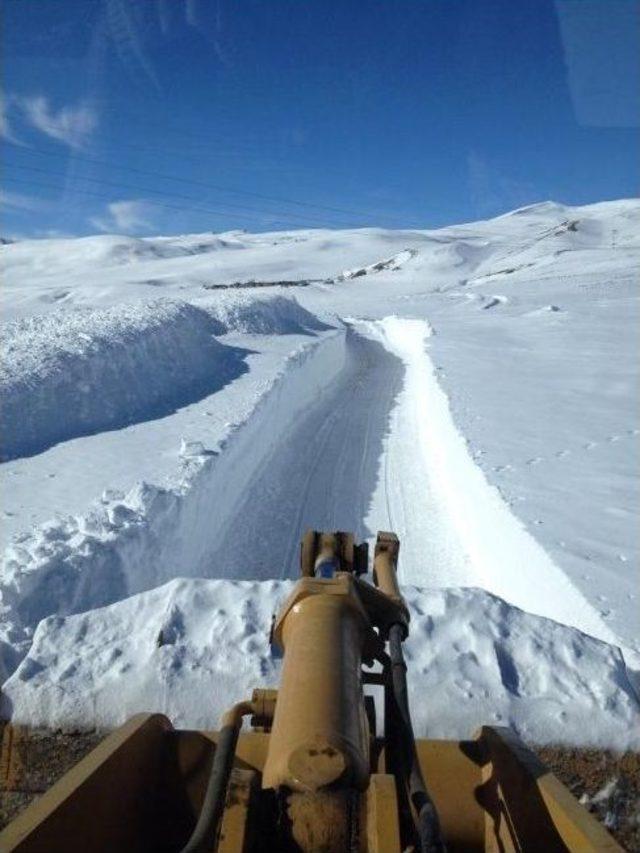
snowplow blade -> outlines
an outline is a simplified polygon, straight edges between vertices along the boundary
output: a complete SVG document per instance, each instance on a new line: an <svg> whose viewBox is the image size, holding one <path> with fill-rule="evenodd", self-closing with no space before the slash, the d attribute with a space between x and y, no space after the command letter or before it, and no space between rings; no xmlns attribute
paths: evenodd
<svg viewBox="0 0 640 853"><path fill-rule="evenodd" d="M199 813L218 736L217 732L174 731L166 717L148 714L135 717L111 735L0 834L0 850L7 853L111 851L177 851L190 832ZM422 772L428 778L448 851L540 850L551 851L622 851L602 826L577 802L567 788L507 729L484 727L469 741L416 740ZM237 775L223 820L218 851L258 851L268 829L257 807L258 782L266 759L268 734L250 731L239 738L235 761ZM365 837L359 849L372 853L401 851L395 785L392 776L380 772L372 775L363 806ZM378 770L384 769L384 744L379 741L380 759Z"/></svg>

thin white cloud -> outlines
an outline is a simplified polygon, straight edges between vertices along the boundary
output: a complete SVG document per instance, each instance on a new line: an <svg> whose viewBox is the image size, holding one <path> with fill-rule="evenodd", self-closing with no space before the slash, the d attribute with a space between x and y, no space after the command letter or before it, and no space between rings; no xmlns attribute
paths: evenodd
<svg viewBox="0 0 640 853"><path fill-rule="evenodd" d="M142 200L120 200L108 204L106 215L89 218L90 224L104 232L116 232L129 233L150 228L151 224L150 217L150 206Z"/></svg>
<svg viewBox="0 0 640 853"><path fill-rule="evenodd" d="M134 79L140 79L141 71L146 78L151 81L157 90L161 89L147 45L152 16L149 10L154 4L135 3L130 0L105 0L106 26L117 56Z"/></svg>
<svg viewBox="0 0 640 853"><path fill-rule="evenodd" d="M0 190L0 207L11 210L37 211L42 209L43 205L41 201L30 196L4 190Z"/></svg>
<svg viewBox="0 0 640 853"><path fill-rule="evenodd" d="M8 110L10 102L10 97L6 97L4 93L0 93L0 138L6 141L15 144L22 144L15 135L11 126L8 116Z"/></svg>
<svg viewBox="0 0 640 853"><path fill-rule="evenodd" d="M21 110L26 121L32 126L44 134L73 148L81 148L85 145L98 123L98 118L94 109L87 104L81 103L75 106L69 105L55 110L45 96L14 96L14 100Z"/></svg>

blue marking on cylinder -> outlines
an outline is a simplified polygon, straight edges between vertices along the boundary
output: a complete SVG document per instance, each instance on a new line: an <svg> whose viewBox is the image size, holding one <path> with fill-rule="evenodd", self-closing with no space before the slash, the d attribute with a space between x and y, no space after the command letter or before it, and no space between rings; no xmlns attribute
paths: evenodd
<svg viewBox="0 0 640 853"><path fill-rule="evenodd" d="M316 573L322 578L329 579L333 578L338 567L336 559L328 559L323 561L318 565L316 567Z"/></svg>

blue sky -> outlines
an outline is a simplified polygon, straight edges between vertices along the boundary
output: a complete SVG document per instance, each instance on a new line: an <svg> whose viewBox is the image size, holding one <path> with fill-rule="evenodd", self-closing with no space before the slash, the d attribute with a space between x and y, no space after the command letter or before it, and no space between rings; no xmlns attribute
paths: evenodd
<svg viewBox="0 0 640 853"><path fill-rule="evenodd" d="M23 236L109 232L136 234L303 227L402 226L429 227L487 217L546 198L577 204L636 195L640 181L640 74L639 67L640 3L632 0L301 0L4 0L2 146L4 156L1 234Z"/></svg>

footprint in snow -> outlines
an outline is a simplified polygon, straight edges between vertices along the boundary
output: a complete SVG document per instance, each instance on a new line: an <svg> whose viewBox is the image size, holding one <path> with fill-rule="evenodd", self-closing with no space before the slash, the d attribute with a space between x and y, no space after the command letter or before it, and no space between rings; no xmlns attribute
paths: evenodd
<svg viewBox="0 0 640 853"><path fill-rule="evenodd" d="M570 451L565 449L566 450L561 450L555 453L556 458L561 458L570 455Z"/></svg>
<svg viewBox="0 0 640 853"><path fill-rule="evenodd" d="M482 306L482 310L486 310L491 309L503 304L507 303L507 298L502 296L495 296Z"/></svg>
<svg viewBox="0 0 640 853"><path fill-rule="evenodd" d="M541 457L535 457L528 460L527 460L526 464L529 465L536 465L543 461Z"/></svg>
<svg viewBox="0 0 640 853"><path fill-rule="evenodd" d="M591 441L590 441L583 445L583 449L589 450L592 449L597 446L597 442Z"/></svg>

